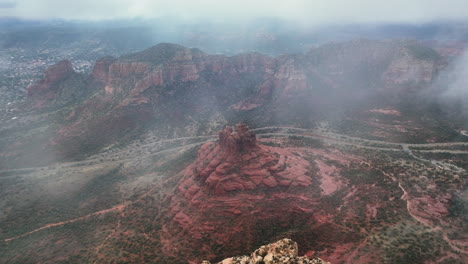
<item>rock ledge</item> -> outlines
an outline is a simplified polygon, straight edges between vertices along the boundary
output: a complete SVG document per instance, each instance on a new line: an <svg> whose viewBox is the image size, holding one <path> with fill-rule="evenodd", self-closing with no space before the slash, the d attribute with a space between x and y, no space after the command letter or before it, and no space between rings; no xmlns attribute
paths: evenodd
<svg viewBox="0 0 468 264"><path fill-rule="evenodd" d="M262 246L258 249L253 252L250 256L244 256L228 258L216 264L294 264L331 264L319 258L309 258L304 256L300 257L298 255L298 244L290 239L283 239L273 243ZM202 264L210 264L210 261L203 261Z"/></svg>

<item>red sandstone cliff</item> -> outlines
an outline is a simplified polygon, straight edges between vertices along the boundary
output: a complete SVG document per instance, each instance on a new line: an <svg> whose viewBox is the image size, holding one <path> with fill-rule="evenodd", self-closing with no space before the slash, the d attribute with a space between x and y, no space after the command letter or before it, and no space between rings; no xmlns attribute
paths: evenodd
<svg viewBox="0 0 468 264"><path fill-rule="evenodd" d="M57 94L60 82L68 78L71 74L75 73L72 66L71 62L67 60L63 60L51 66L45 71L43 79L42 79L37 83L27 88L28 98L32 98L44 100L49 100L54 98Z"/></svg>
<svg viewBox="0 0 468 264"><path fill-rule="evenodd" d="M29 86L27 90L28 94L27 103L23 108L27 110L30 109L38 109L52 107L59 107L65 104L76 104L81 101L81 99L86 98L90 90L85 75L74 71L71 61L63 60L49 67L45 72L43 78L33 85Z"/></svg>
<svg viewBox="0 0 468 264"><path fill-rule="evenodd" d="M416 57L411 51L415 48L415 43L397 42L367 41L363 40L344 44L331 44L312 50L303 56L291 55L275 58L255 53L239 55L230 57L206 54L196 49L191 49L173 44L160 44L144 51L124 56L120 58L106 57L97 60L91 75L92 83L98 83L103 93L118 98L116 102L121 106L154 102L163 95L160 87L188 84L201 84L226 107L231 110L240 111L251 110L268 104L283 105L294 103L294 98L307 98L318 104L336 93L345 94L349 93L350 98L360 93L372 93L378 91L399 91L395 86L404 89L408 83L414 84L431 82L442 63L436 59ZM55 84L69 77L74 71L69 61L62 61L48 69L43 80L28 89L28 95L32 97L42 94L49 94L56 88ZM349 87L367 87L370 82L373 86L363 92L355 89L351 92ZM245 87L250 91L238 96L231 96ZM367 79L368 83L362 83L362 79Z"/></svg>
<svg viewBox="0 0 468 264"><path fill-rule="evenodd" d="M287 168L287 162L291 162L291 158L272 152L268 147L257 144L255 134L249 131L247 126L243 124L239 124L234 127L227 127L219 133L219 143L207 143L200 149L197 160L189 167L185 171L184 175L188 178L188 182L182 183L179 189L190 188L194 191L192 181L197 181L202 184L201 191L213 191L215 195L223 195L229 192L248 190L253 190L259 188L272 188L278 186L307 186L311 184L310 178L300 174L306 171L304 163L298 163L293 172Z"/></svg>
<svg viewBox="0 0 468 264"><path fill-rule="evenodd" d="M91 76L94 80L102 84L105 84L108 80L108 78L110 67L116 60L116 58L109 56L107 56L97 60L95 63Z"/></svg>

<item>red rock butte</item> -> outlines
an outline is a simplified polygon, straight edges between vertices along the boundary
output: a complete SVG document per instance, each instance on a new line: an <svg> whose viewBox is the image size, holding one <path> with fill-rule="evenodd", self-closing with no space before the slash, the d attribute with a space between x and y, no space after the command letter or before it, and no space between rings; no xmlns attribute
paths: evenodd
<svg viewBox="0 0 468 264"><path fill-rule="evenodd" d="M44 96L48 93L55 92L51 90L55 89L55 85L59 83L63 80L70 76L70 74L74 73L73 66L69 60L63 60L49 67L45 72L43 78L37 83L29 87L28 88L28 96Z"/></svg>
<svg viewBox="0 0 468 264"><path fill-rule="evenodd" d="M161 236L166 254L179 254L174 250L181 240L193 246L204 245L203 249L197 248L201 255L208 256L213 253L211 247L215 244L222 244L228 241L240 241L232 246L235 253L239 253L255 244L259 238L257 232L248 232L260 228L270 229L272 221L279 226L288 225L293 222L311 219L311 215L317 202L313 197L317 195L310 191L312 184L312 179L309 173L310 163L300 156L296 155L289 151L263 145L257 143L255 134L244 124L238 124L233 127L227 127L219 133L219 140L215 142L208 142L199 149L197 159L183 171L178 182L176 190L169 198L169 208L171 219L163 225ZM203 243L202 240L208 238L211 243Z"/></svg>
<svg viewBox="0 0 468 264"><path fill-rule="evenodd" d="M205 188L213 191L217 195L222 195L228 192L246 190L253 190L260 187L292 186L307 186L311 184L311 179L300 173L304 168L295 173L287 170L287 157L272 151L266 146L256 144L256 135L250 131L248 126L244 124L238 124L234 127L227 127L219 133L219 141L216 143L211 142L206 144L199 150L197 160L185 170L184 176L188 178L186 184L182 183L180 188L188 188L194 191L192 180L201 183L201 188Z"/></svg>

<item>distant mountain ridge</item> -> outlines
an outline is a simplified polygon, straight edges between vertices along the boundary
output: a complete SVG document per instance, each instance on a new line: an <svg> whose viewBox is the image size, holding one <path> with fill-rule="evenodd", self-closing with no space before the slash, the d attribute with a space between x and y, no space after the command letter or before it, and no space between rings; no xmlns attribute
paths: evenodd
<svg viewBox="0 0 468 264"><path fill-rule="evenodd" d="M90 75L74 73L69 62L60 62L47 70L44 79L29 88L29 97L25 104L25 109L35 109L43 112L60 110L60 117L55 119L58 127L48 144L58 151L56 157L73 158L85 155L87 151L94 151L122 137L138 136L128 131L141 131L142 127L150 128L152 123L166 124L189 135L194 135L184 127L190 121L202 133L208 121L218 130L222 123L244 121L253 124L310 124L334 112L346 111L355 107L370 107L398 102L399 98L410 98L429 85L446 63L443 57L435 56L436 52L413 41L391 41L360 40L347 43L324 45L305 54L284 55L276 58L256 53L252 53L233 56L209 55L197 49L191 49L175 44L162 43L143 51L125 55L119 58L105 57L97 61ZM101 139L102 131L107 134Z"/></svg>

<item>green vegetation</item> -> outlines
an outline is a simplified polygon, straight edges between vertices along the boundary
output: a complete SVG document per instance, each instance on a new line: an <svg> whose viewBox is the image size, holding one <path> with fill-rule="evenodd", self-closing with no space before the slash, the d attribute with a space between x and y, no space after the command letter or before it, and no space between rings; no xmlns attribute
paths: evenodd
<svg viewBox="0 0 468 264"><path fill-rule="evenodd" d="M382 228L381 232L377 233L370 238L370 244L380 249L383 254L383 259L384 263L393 264L393 263L410 264L419 264L426 263L426 261L436 258L443 250L447 250L447 246L442 238L436 233L431 232L421 225L410 222L400 222L399 224Z"/></svg>
<svg viewBox="0 0 468 264"><path fill-rule="evenodd" d="M292 136L288 136L288 143L292 145L292 146L301 147L324 148L324 145L322 141L321 140L305 137L298 135L290 135Z"/></svg>
<svg viewBox="0 0 468 264"><path fill-rule="evenodd" d="M65 195L56 191L55 195L43 195L39 196L34 192L27 193L32 199L19 200L14 204L9 200L7 204L13 206L17 209L2 219L3 230L2 236L11 237L30 231L50 223L54 223L78 217L104 209L110 208L119 202L118 183L126 178L120 172L120 167L110 167L101 170L93 171L94 175L87 175L83 173L74 173L68 172L71 177L79 175L85 179L89 179L86 184L78 185ZM50 177L49 184L53 184L54 180L64 184L65 187L67 180L62 179L62 174L66 171L58 169Z"/></svg>
<svg viewBox="0 0 468 264"><path fill-rule="evenodd" d="M369 184L378 183L384 176L382 172L374 169L363 170L361 169L351 169L349 170L344 170L342 173L343 176L349 180L351 184L357 185L364 184Z"/></svg>
<svg viewBox="0 0 468 264"><path fill-rule="evenodd" d="M468 200L466 196L464 197L460 195L453 195L450 205L449 210L449 215L452 217L461 217L465 220L463 221L468 221Z"/></svg>
<svg viewBox="0 0 468 264"><path fill-rule="evenodd" d="M180 171L184 168L191 162L192 162L196 159L198 150L200 148L194 147L187 150L182 154L181 155L170 160L157 167L156 170L160 172L166 173L173 172L171 173L176 173Z"/></svg>
<svg viewBox="0 0 468 264"><path fill-rule="evenodd" d="M441 58L441 56L433 49L429 47L422 45L415 44L411 45L406 46L408 49L415 58L422 60L437 60Z"/></svg>
<svg viewBox="0 0 468 264"><path fill-rule="evenodd" d="M282 145L283 144L271 141L264 141L260 142L260 144L268 146L277 147L281 147Z"/></svg>

